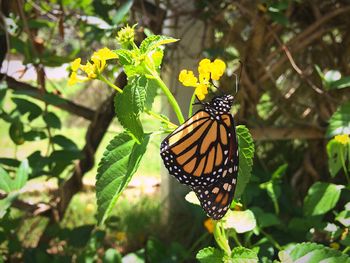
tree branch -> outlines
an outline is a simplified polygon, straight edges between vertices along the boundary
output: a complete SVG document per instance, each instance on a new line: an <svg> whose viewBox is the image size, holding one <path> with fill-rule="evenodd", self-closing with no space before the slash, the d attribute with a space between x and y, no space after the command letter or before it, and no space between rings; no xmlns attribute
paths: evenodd
<svg viewBox="0 0 350 263"><path fill-rule="evenodd" d="M51 104L52 105L76 115L84 118L91 121L93 120L95 114L94 111L86 107L76 104L69 100L63 98L51 93L47 93L43 94L39 89L29 84L22 82L20 82L13 78L9 76L4 74L0 74L0 78L7 82L7 87L15 91L23 93L31 97Z"/></svg>

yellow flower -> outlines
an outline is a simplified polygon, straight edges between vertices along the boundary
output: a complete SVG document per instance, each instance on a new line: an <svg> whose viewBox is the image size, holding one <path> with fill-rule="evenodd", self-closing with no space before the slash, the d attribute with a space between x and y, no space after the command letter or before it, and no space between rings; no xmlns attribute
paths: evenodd
<svg viewBox="0 0 350 263"><path fill-rule="evenodd" d="M336 135L334 139L336 139L334 140L344 145L348 144L350 141L349 135L347 134L343 134L341 135Z"/></svg>
<svg viewBox="0 0 350 263"><path fill-rule="evenodd" d="M118 58L117 54L116 54L112 51L106 47L104 48L97 50L99 51L94 52L91 58L91 59L94 63L99 71L100 72L102 72L106 64L106 60L114 59Z"/></svg>
<svg viewBox="0 0 350 263"><path fill-rule="evenodd" d="M226 65L223 61L219 59L215 59L213 63L211 65L211 78L214 80L219 80L221 76L222 76L226 69Z"/></svg>
<svg viewBox="0 0 350 263"><path fill-rule="evenodd" d="M86 78L79 76L78 76L76 72L72 72L68 81L68 85L70 85L70 86L80 82L84 82L85 81L89 79L85 77Z"/></svg>
<svg viewBox="0 0 350 263"><path fill-rule="evenodd" d="M205 58L206 59L202 59L199 64L198 69L199 74L204 74L202 75L209 74L210 74L211 68L211 61L209 59Z"/></svg>
<svg viewBox="0 0 350 263"><path fill-rule="evenodd" d="M196 87L197 83L197 79L194 75L193 71L182 70L179 75L179 81L185 86L189 86Z"/></svg>
<svg viewBox="0 0 350 263"><path fill-rule="evenodd" d="M195 91L195 93L199 100L203 100L204 99L206 94L208 94L208 86L204 84L198 83L200 84L197 84Z"/></svg>
<svg viewBox="0 0 350 263"><path fill-rule="evenodd" d="M81 65L80 66L81 60L81 58L76 58L71 64L71 70L74 72L76 72L79 68Z"/></svg>
<svg viewBox="0 0 350 263"><path fill-rule="evenodd" d="M97 69L97 65L95 64L96 63L92 64L89 62L87 62L86 65L82 65L81 68L87 75L89 79L93 79L97 77L97 74L96 74L98 70Z"/></svg>
<svg viewBox="0 0 350 263"><path fill-rule="evenodd" d="M204 221L204 225L207 230L209 233L213 233L215 225L214 221L210 218L209 218Z"/></svg>
<svg viewBox="0 0 350 263"><path fill-rule="evenodd" d="M119 43L124 46L125 45L133 42L135 34L134 29L136 25L136 24L132 27L131 27L128 25L120 30L118 31L117 36L116 38Z"/></svg>

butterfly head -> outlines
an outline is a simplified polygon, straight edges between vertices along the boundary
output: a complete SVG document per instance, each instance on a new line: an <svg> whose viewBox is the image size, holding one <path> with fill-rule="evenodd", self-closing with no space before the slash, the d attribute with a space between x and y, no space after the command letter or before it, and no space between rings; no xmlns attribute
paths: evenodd
<svg viewBox="0 0 350 263"><path fill-rule="evenodd" d="M210 102L206 103L206 107L205 105L206 110L211 111L209 112L215 111L216 114L220 114L229 113L233 103L234 98L235 97L229 94L226 94L226 95L214 97Z"/></svg>

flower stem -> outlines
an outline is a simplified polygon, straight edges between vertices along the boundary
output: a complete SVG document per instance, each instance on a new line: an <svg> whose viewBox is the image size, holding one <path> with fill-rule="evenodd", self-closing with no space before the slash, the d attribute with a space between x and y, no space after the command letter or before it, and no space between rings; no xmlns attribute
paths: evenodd
<svg viewBox="0 0 350 263"><path fill-rule="evenodd" d="M188 117L189 119L192 115L193 111L193 105L195 101L196 97L195 92L194 92L191 98L190 104L189 107Z"/></svg>
<svg viewBox="0 0 350 263"><path fill-rule="evenodd" d="M122 92L124 91L115 85L105 77L101 74L98 76L98 80L99 79L104 82L111 87L120 93L124 93Z"/></svg>
<svg viewBox="0 0 350 263"><path fill-rule="evenodd" d="M166 85L160 77L156 71L152 71L150 70L151 75L155 78L154 79L158 84L163 92L167 97L170 103L170 104L174 111L180 124L181 124L185 121L183 115L179 106L175 98L170 91Z"/></svg>
<svg viewBox="0 0 350 263"><path fill-rule="evenodd" d="M217 243L222 250L224 250L227 255L231 255L231 249L228 243L228 241L225 231L221 222L217 222L215 225L213 235L214 233L214 237Z"/></svg>
<svg viewBox="0 0 350 263"><path fill-rule="evenodd" d="M149 115L157 119L161 120L161 121L166 123L174 129L176 129L178 126L175 124L171 122L165 118L158 114L152 111L146 109L145 112Z"/></svg>

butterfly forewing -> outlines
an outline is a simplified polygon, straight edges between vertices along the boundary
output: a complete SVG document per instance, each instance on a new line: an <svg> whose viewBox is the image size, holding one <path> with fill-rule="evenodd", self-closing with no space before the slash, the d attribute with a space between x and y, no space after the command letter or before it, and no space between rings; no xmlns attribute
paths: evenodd
<svg viewBox="0 0 350 263"><path fill-rule="evenodd" d="M232 131L229 130L228 125L232 118L230 114L222 115L220 119L216 119L206 112L202 110L200 110L168 136L163 141L161 147L161 155L165 165L169 172L173 175L182 183L191 186L206 186L215 183L220 177L223 169L228 168L229 162L228 157L230 136L232 136Z"/></svg>
<svg viewBox="0 0 350 263"><path fill-rule="evenodd" d="M206 212L208 216L216 220L221 219L226 213L230 206L234 196L234 193L237 181L239 163L238 152L238 147L236 133L233 127L233 132L230 139L229 148L229 165L224 169L220 172L220 179L211 185L207 187L198 186L192 188L195 193L200 201L201 205Z"/></svg>

